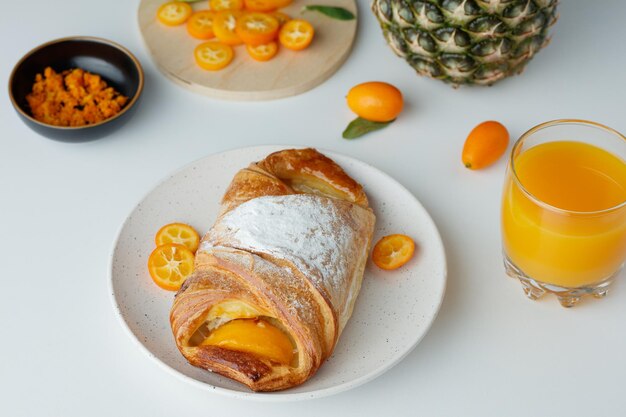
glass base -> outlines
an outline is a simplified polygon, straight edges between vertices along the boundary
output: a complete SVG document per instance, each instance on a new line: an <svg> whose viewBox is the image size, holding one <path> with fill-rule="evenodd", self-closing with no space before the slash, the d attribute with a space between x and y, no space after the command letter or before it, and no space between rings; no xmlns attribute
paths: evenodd
<svg viewBox="0 0 626 417"><path fill-rule="evenodd" d="M574 288L567 288L540 282L529 277L514 264L505 253L504 258L504 264L507 274L511 277L519 280L527 297L533 300L538 299L547 293L551 293L555 295L563 307L572 307L578 303L583 296L590 295L596 298L603 298L608 294L608 290L614 279L619 273L621 269L609 277L596 283L587 286Z"/></svg>

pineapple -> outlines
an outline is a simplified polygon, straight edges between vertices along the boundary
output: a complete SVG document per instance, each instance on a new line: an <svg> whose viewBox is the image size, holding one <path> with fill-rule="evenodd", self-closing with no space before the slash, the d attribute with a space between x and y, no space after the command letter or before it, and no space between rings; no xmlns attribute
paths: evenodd
<svg viewBox="0 0 626 417"><path fill-rule="evenodd" d="M372 9L380 23L387 41L396 54L404 58L420 74L451 83L456 86L463 84L489 85L508 76L522 72L525 65L549 40L547 33L549 28L557 19L556 11L558 0L373 0Z"/></svg>

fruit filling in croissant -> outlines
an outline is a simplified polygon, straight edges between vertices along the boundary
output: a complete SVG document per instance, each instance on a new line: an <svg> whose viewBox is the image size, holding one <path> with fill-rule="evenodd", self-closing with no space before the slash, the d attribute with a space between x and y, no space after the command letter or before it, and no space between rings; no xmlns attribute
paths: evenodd
<svg viewBox="0 0 626 417"><path fill-rule="evenodd" d="M281 325L276 319L264 316L261 312L245 302L236 300L230 300L219 303L210 309L205 323L196 331L190 340L190 345L201 346L216 346L230 350L250 353L286 365L292 364L296 351L292 339L281 329Z"/></svg>
<svg viewBox="0 0 626 417"><path fill-rule="evenodd" d="M271 324L267 319L259 318L253 319L237 319L230 321L214 330L201 344L221 347L226 349L251 353L288 366L292 362L294 355L294 347L289 337L277 327Z"/></svg>

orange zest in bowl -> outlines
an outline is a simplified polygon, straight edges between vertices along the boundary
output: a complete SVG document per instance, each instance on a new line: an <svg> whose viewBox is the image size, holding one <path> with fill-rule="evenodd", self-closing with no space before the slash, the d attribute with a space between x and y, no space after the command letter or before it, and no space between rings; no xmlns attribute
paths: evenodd
<svg viewBox="0 0 626 417"><path fill-rule="evenodd" d="M50 67L46 67L43 74L36 75L32 90L26 97L32 115L37 121L56 126L82 126L94 124L112 117L121 112L128 99L111 87L98 75L77 68L57 73Z"/></svg>

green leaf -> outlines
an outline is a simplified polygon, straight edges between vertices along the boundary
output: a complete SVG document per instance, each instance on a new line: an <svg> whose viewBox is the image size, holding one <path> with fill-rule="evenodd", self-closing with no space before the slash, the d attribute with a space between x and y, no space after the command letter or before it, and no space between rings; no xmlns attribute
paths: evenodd
<svg viewBox="0 0 626 417"><path fill-rule="evenodd" d="M347 9L339 7L319 5L308 5L304 7L304 11L316 11L321 13L327 16L335 19L342 20L346 21L355 19L355 15Z"/></svg>
<svg viewBox="0 0 626 417"><path fill-rule="evenodd" d="M376 122L367 120L360 117L358 117L352 121L343 132L343 139L354 139L366 134L383 128L395 121L395 119L388 122Z"/></svg>

